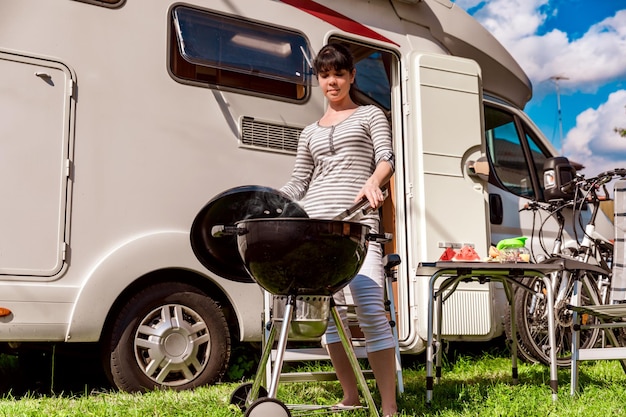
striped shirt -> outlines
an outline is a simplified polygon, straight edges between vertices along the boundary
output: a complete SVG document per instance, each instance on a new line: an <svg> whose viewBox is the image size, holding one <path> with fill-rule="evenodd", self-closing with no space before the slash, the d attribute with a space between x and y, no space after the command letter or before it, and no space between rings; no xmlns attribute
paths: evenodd
<svg viewBox="0 0 626 417"><path fill-rule="evenodd" d="M280 190L292 199L300 202L310 218L331 219L354 204L354 199L380 162L387 161L394 169L394 157L389 123L381 110L374 105L359 106L348 118L333 126L321 126L316 122L308 126L302 131L299 141L296 159L291 180ZM374 231L378 231L378 213L375 212L363 218L363 223L370 225Z"/></svg>

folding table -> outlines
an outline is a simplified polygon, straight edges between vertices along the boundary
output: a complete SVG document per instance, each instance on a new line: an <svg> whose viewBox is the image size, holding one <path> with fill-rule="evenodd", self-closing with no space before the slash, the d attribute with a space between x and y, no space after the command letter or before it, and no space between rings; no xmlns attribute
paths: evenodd
<svg viewBox="0 0 626 417"><path fill-rule="evenodd" d="M527 291L536 292L522 283L521 277L538 277L544 281L546 293L541 295L547 297L548 325L550 352L550 384L553 400L557 399L558 384L556 358L556 346L554 310L554 300L551 282L550 274L564 269L585 269L586 264L562 258L551 258L543 263L509 263L487 262L443 262L421 263L416 272L418 276L430 276L427 327L426 368L426 403L431 404L433 396L433 361L435 354L435 335L441 340L443 302L445 293L447 297L457 289L459 283L463 281L476 281L483 283L493 281L502 282L511 310L511 316L515 318L515 308L513 300L512 286L515 285ZM515 384L518 378L517 365L517 341L514 336L512 343L512 377ZM436 377L438 383L441 376L441 349L436 349ZM437 305L437 328L434 332L435 301ZM515 335L515 320L511 320L512 334ZM436 291L435 285L440 278L444 278Z"/></svg>

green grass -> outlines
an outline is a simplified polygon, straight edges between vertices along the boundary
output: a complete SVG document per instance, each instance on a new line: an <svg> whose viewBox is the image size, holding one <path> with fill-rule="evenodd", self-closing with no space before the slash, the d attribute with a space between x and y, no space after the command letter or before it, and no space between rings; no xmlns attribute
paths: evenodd
<svg viewBox="0 0 626 417"><path fill-rule="evenodd" d="M405 390L399 401L402 416L586 416L601 416L626 415L626 376L617 361L583 362L580 372L582 392L572 399L569 394L569 369L559 369L559 400L553 403L548 385L550 369L541 365L519 364L519 384L512 385L510 375L510 361L504 348L496 352L471 354L453 353L447 356L451 359L444 364L442 380L435 385L433 403L429 408L425 404L425 370L422 355L403 357ZM240 383L229 382L185 392L163 391L144 394L130 394L104 390L67 394L13 396L6 392L0 401L0 417L43 416L59 417L78 416L162 417L181 416L201 416L220 417L244 416L237 407L229 404L231 394ZM333 404L340 398L341 392L337 382L279 383L278 399L288 404ZM366 411L333 414L339 416L369 416ZM373 381L369 381L375 400L379 401ZM326 369L320 366L308 364L307 369Z"/></svg>

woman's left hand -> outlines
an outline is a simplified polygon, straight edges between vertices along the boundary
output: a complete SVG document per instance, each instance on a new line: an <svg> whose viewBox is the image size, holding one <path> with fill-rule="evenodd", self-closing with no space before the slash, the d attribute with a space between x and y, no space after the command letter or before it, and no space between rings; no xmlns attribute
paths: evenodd
<svg viewBox="0 0 626 417"><path fill-rule="evenodd" d="M372 208L376 209L383 205L384 199L384 195L382 191L378 186L371 184L365 184L357 195L355 199L355 203L359 201L364 197L368 199Z"/></svg>
<svg viewBox="0 0 626 417"><path fill-rule="evenodd" d="M372 208L375 209L379 208L383 204L385 197L380 186L387 183L393 173L393 168L388 161L384 161L378 164L374 172L365 183L355 198L355 203L359 202L363 197L367 198Z"/></svg>

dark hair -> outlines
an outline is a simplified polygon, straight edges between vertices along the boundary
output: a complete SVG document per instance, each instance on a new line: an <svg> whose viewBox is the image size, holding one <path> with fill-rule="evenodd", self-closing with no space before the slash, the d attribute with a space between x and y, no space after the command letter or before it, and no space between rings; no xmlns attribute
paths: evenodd
<svg viewBox="0 0 626 417"><path fill-rule="evenodd" d="M337 43L331 43L324 46L319 52L314 60L313 65L316 74L333 70L337 71L342 70L346 70L350 72L354 69L353 57L349 49L344 45Z"/></svg>

